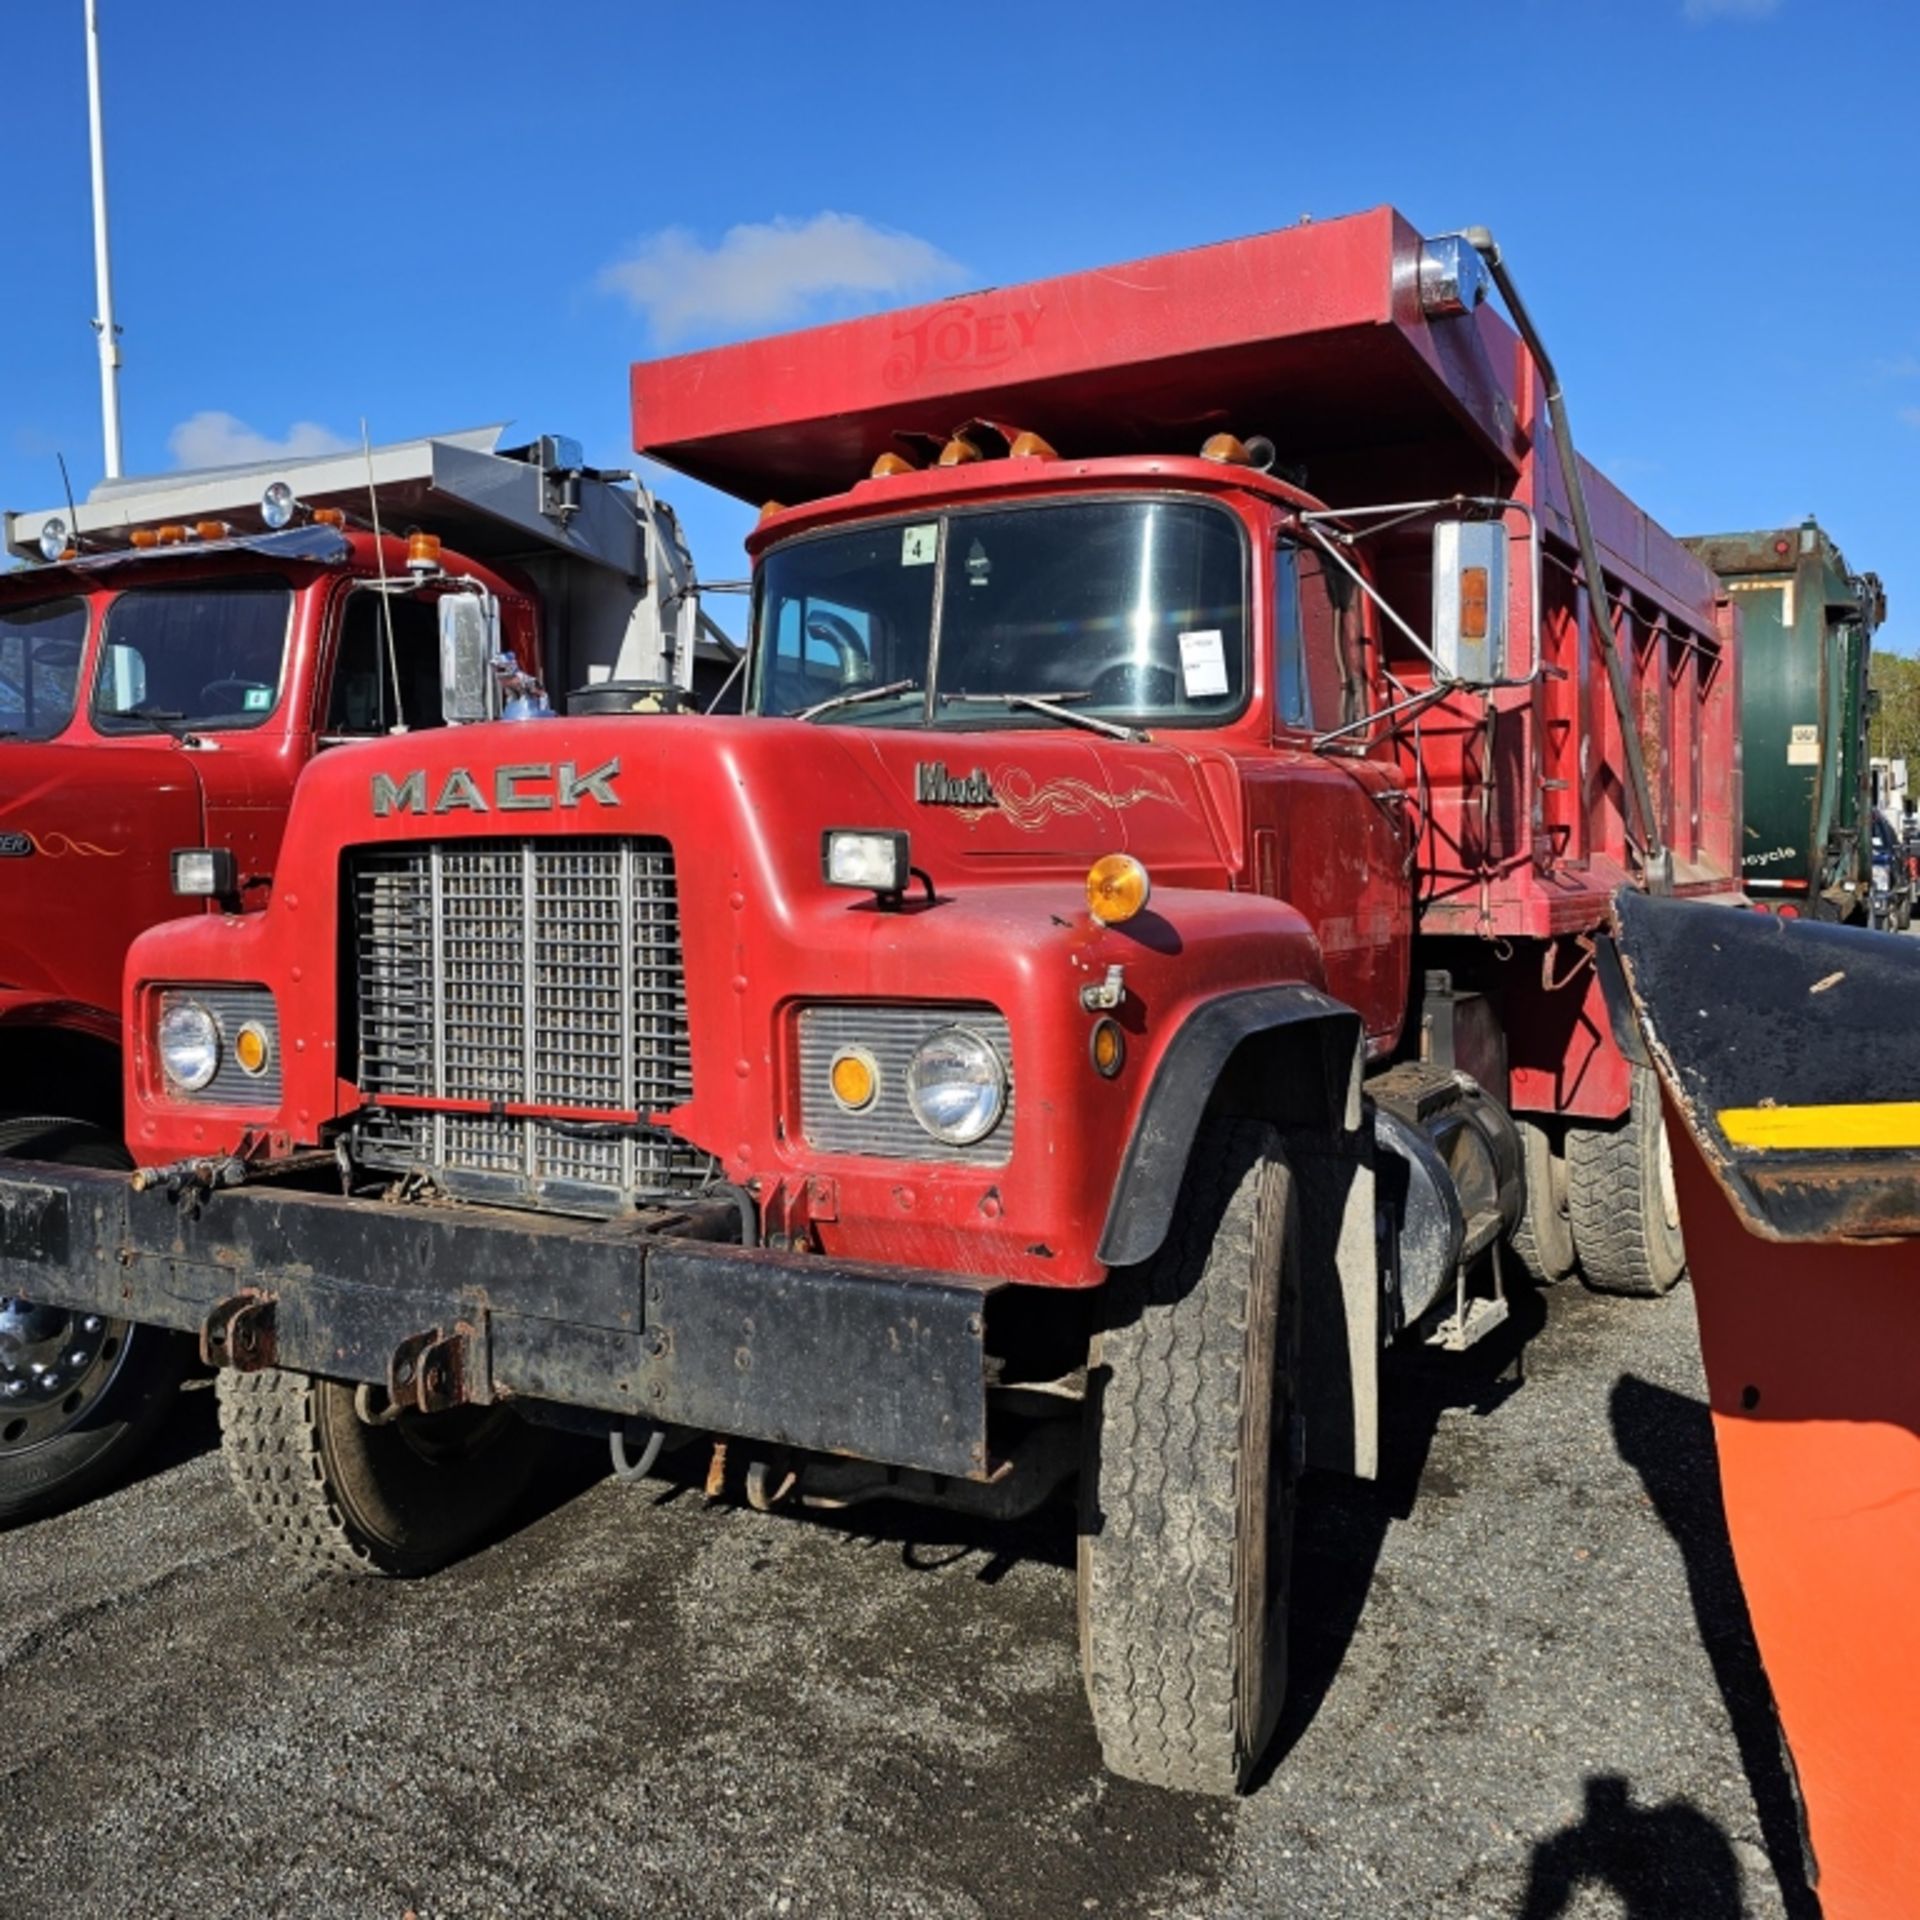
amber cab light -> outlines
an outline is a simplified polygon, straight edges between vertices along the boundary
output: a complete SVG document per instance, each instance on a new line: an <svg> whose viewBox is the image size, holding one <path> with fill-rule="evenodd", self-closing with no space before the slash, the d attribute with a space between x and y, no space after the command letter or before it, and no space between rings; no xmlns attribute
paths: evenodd
<svg viewBox="0 0 1920 1920"><path fill-rule="evenodd" d="M156 536L157 545L166 546L184 543L187 538L187 530L183 525L167 524L158 528Z"/></svg>
<svg viewBox="0 0 1920 1920"><path fill-rule="evenodd" d="M1051 444L1038 433L1029 430L1018 433L1009 445L1009 455L1013 458L1029 458L1046 460L1057 459L1059 455Z"/></svg>
<svg viewBox="0 0 1920 1920"><path fill-rule="evenodd" d="M428 533L414 531L408 537L406 564L409 570L420 575L439 571L441 563L441 542L438 537Z"/></svg>
<svg viewBox="0 0 1920 1920"><path fill-rule="evenodd" d="M875 460L870 470L869 478L882 479L917 471L915 464L899 453L885 450Z"/></svg>
<svg viewBox="0 0 1920 1920"><path fill-rule="evenodd" d="M1224 464L1253 465L1249 449L1237 436L1226 432L1212 434L1200 448L1200 458Z"/></svg>
<svg viewBox="0 0 1920 1920"><path fill-rule="evenodd" d="M1089 908L1094 918L1104 924L1117 925L1134 918L1146 907L1151 895L1151 884L1147 870L1139 860L1128 854L1114 853L1103 856L1094 863L1087 875L1086 888Z"/></svg>
<svg viewBox="0 0 1920 1920"><path fill-rule="evenodd" d="M130 544L137 549L144 550L156 547L159 543L159 537L153 529L140 528L133 530L130 536Z"/></svg>
<svg viewBox="0 0 1920 1920"><path fill-rule="evenodd" d="M975 442L960 435L955 435L945 443L939 455L937 464L941 467L952 467L975 463L983 459L983 452Z"/></svg>
<svg viewBox="0 0 1920 1920"><path fill-rule="evenodd" d="M195 523L194 530L195 536L204 541L214 541L227 538L232 531L225 522L217 520L202 520Z"/></svg>
<svg viewBox="0 0 1920 1920"><path fill-rule="evenodd" d="M317 508L312 511L312 518L315 523L326 525L338 529L344 529L346 522L345 511L337 508Z"/></svg>

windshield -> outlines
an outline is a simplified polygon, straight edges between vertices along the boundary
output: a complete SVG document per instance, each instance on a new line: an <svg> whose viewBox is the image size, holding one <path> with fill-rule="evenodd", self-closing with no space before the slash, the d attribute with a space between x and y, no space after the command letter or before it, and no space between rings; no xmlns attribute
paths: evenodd
<svg viewBox="0 0 1920 1920"><path fill-rule="evenodd" d="M78 597L0 609L0 739L47 740L61 732L72 718L88 620L86 603Z"/></svg>
<svg viewBox="0 0 1920 1920"><path fill-rule="evenodd" d="M1245 689L1245 571L1240 524L1226 509L1198 500L1131 497L948 513L799 539L766 555L758 572L755 711L873 725L1058 724L1030 706L1004 705L1007 696L1028 696L1069 706L1075 714L1160 724L1214 724L1240 710Z"/></svg>
<svg viewBox="0 0 1920 1920"><path fill-rule="evenodd" d="M278 703L292 597L290 586L277 579L259 578L121 593L107 612L93 699L93 719L101 731L111 733L166 730L239 730L261 726Z"/></svg>

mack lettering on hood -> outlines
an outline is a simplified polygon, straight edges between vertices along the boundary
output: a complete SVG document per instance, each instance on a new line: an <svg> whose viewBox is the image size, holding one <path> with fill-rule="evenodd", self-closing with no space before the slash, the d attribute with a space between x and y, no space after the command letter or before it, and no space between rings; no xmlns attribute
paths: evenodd
<svg viewBox="0 0 1920 1920"><path fill-rule="evenodd" d="M584 771L573 762L505 764L491 771L491 798L470 769L456 766L447 772L429 803L429 778L424 768L398 776L375 772L371 781L371 805L376 818L398 814L443 815L460 810L478 813L538 811L580 807L589 800L604 808L621 805L614 783L622 768L618 756Z"/></svg>

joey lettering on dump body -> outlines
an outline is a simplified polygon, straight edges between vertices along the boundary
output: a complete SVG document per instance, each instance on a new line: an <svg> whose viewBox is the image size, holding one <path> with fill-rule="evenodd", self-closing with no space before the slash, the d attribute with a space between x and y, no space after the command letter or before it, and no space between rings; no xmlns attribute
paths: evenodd
<svg viewBox="0 0 1920 1920"><path fill-rule="evenodd" d="M376 818L405 813L442 815L456 811L489 812L543 811L581 807L588 799L605 808L621 804L613 783L622 769L618 756L584 771L573 762L509 764L493 769L490 799L472 772L461 766L448 771L430 800L427 770L417 769L397 779L383 772L372 775L371 804Z"/></svg>

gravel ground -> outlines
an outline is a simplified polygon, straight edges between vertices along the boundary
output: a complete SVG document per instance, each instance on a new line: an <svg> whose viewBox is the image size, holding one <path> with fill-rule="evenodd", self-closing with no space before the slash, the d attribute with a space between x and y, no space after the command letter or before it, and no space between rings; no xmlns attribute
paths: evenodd
<svg viewBox="0 0 1920 1920"><path fill-rule="evenodd" d="M1291 1711L1269 1777L1237 1805L1162 1795L1102 1777L1078 1688L1069 1515L995 1531L905 1509L835 1526L707 1504L693 1487L613 1485L587 1455L556 1472L524 1528L446 1573L415 1585L341 1584L298 1577L262 1558L223 1481L207 1390L189 1393L151 1477L86 1509L0 1538L1 1910L8 1915L378 1916L583 1915L997 1916L1150 1915L1686 1920L1807 1914L1791 1799L1721 1524L1690 1297L1609 1303L1565 1287L1527 1303L1503 1353L1398 1370L1386 1476L1373 1490L1315 1481L1304 1505Z"/></svg>

